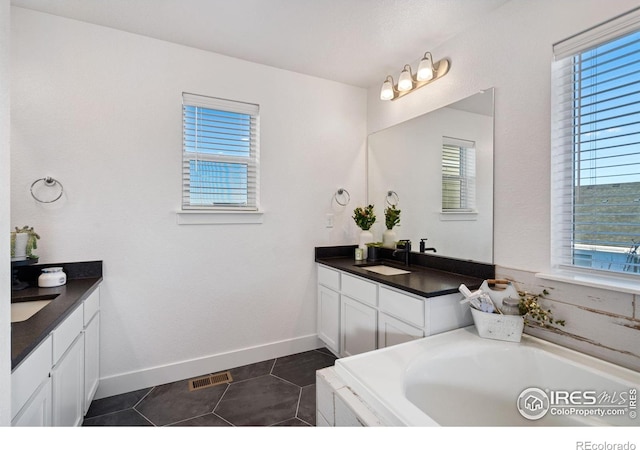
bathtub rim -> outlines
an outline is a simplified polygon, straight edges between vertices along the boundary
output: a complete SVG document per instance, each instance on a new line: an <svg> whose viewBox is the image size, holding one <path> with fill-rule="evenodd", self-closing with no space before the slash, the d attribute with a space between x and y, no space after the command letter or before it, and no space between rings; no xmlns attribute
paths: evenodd
<svg viewBox="0 0 640 450"><path fill-rule="evenodd" d="M492 340L479 337L474 324L466 327L361 354L339 359L335 363L335 370L349 388L368 405L388 424L394 426L442 426L405 397L405 374L418 358L423 359L425 352L436 350L443 351L452 344L479 344L484 348L499 348L524 345L549 352L554 356L567 359L571 364L582 366L586 365L589 369L620 380L630 387L640 388L640 372L635 371L525 333L520 343ZM387 383L393 379L400 379L399 383Z"/></svg>

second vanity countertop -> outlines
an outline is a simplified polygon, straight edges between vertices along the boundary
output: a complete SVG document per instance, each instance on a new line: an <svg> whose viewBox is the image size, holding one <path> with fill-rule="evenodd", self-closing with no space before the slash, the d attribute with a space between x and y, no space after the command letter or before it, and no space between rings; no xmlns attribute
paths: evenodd
<svg viewBox="0 0 640 450"><path fill-rule="evenodd" d="M492 266L487 265L488 272L477 271L472 267L473 275L449 271L417 264L412 264L408 267L404 266L396 261L384 260L374 263L367 261L355 261L354 256L344 256L351 253L355 247L347 246L343 247L335 247L328 251L324 248L316 248L316 262L320 264L352 274L426 298L434 297L459 292L459 286L464 283L469 289L474 290L479 288L485 278L493 278ZM383 275L366 270L366 266L385 265L409 271L409 274L389 275ZM463 261L462 265L470 264Z"/></svg>
<svg viewBox="0 0 640 450"><path fill-rule="evenodd" d="M55 264L35 265L22 269L18 276L21 281L29 282L30 286L25 289L12 292L12 303L20 301L21 299L42 296L57 295L48 305L28 319L21 322L15 322L11 324L11 348L12 370L16 368L49 334L59 324L84 300L96 289L102 280L102 261L83 263ZM63 286L47 288L37 288L37 277L42 267L62 266L67 276L67 283Z"/></svg>

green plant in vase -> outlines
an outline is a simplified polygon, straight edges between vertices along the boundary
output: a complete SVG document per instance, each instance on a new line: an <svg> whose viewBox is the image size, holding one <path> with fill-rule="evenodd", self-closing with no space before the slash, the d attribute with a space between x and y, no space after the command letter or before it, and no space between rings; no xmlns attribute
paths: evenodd
<svg viewBox="0 0 640 450"><path fill-rule="evenodd" d="M385 221L386 229L383 234L383 247L394 248L397 240L395 231L393 231L393 227L400 223L400 216L401 210L397 209L395 205L391 205L385 209Z"/></svg>
<svg viewBox="0 0 640 450"><path fill-rule="evenodd" d="M37 255L33 255L33 250L37 249L37 240L41 238L35 231L33 227L25 226L22 228L15 227L15 231L11 231L11 258L37 258Z"/></svg>
<svg viewBox="0 0 640 450"><path fill-rule="evenodd" d="M367 258L368 251L366 244L373 241L373 235L370 229L376 221L376 218L373 205L367 205L369 206L355 208L353 218L356 224L361 230L359 238L359 243L358 247L363 251L363 258Z"/></svg>
<svg viewBox="0 0 640 450"><path fill-rule="evenodd" d="M363 231L368 231L375 222L376 218L373 205L369 205L365 207L358 207L354 209L354 214L353 218L357 226Z"/></svg>

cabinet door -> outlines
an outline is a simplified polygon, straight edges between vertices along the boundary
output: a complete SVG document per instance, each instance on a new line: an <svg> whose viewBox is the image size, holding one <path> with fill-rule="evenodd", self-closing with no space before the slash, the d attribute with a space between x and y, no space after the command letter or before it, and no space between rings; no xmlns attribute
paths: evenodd
<svg viewBox="0 0 640 450"><path fill-rule="evenodd" d="M327 347L338 355L340 351L339 345L340 339L340 298L338 293L324 286L318 286L318 319L317 328L318 336L327 346Z"/></svg>
<svg viewBox="0 0 640 450"><path fill-rule="evenodd" d="M342 330L341 355L348 356L358 354L376 349L376 336L377 316L376 309L345 296L341 296L341 322Z"/></svg>
<svg viewBox="0 0 640 450"><path fill-rule="evenodd" d="M52 386L50 377L46 377L45 381L41 384L34 394L25 405L23 409L16 415L12 422L12 426L25 427L42 427L51 426L52 412Z"/></svg>
<svg viewBox="0 0 640 450"><path fill-rule="evenodd" d="M84 340L81 333L76 339L66 352L52 369L52 387L53 395L52 399L53 411L52 422L53 426L77 426L81 424L83 418L84 380Z"/></svg>
<svg viewBox="0 0 640 450"><path fill-rule="evenodd" d="M415 339L422 338L424 334L422 329L413 326L387 315L383 313L379 313L378 328L378 344L379 348L382 348L410 341Z"/></svg>
<svg viewBox="0 0 640 450"><path fill-rule="evenodd" d="M99 326L100 314L98 311L89 323L85 328L84 333L84 388L83 411L85 416L94 397L98 387L99 381Z"/></svg>

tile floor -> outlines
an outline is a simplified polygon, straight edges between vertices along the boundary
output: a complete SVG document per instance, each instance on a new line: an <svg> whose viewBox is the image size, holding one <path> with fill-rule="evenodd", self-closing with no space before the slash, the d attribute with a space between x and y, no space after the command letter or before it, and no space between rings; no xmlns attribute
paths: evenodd
<svg viewBox="0 0 640 450"><path fill-rule="evenodd" d="M184 380L105 398L94 400L85 418L83 426L315 426L316 395L315 384L315 371L333 365L336 358L328 349L317 349L231 369L232 382L189 392L188 380Z"/></svg>

